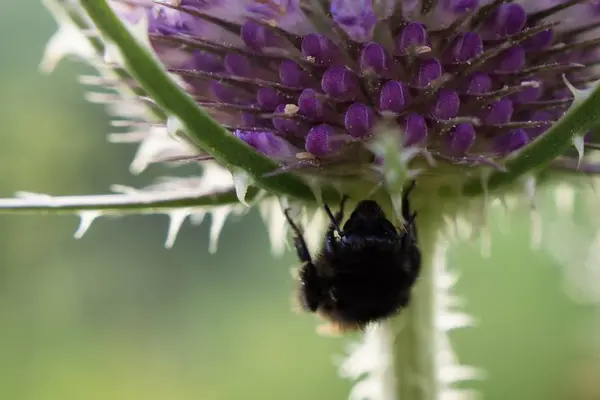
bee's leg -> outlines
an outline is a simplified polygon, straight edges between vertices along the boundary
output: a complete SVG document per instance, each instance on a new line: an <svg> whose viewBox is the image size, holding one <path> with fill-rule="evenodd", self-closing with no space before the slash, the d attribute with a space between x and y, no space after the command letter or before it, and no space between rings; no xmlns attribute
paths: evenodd
<svg viewBox="0 0 600 400"><path fill-rule="evenodd" d="M300 229L289 215L290 209L285 209L284 214L293 232L294 244L297 254L302 264L299 274L299 279L302 285L300 296L300 300L305 308L312 312L316 311L322 299L322 292L320 288L319 278L316 267L313 263L309 250L303 237L302 231Z"/></svg>
<svg viewBox="0 0 600 400"><path fill-rule="evenodd" d="M419 275L421 267L421 253L418 246L416 235L416 225L415 220L418 213L414 212L410 216L405 223L405 231L401 236L401 246L402 252L406 257L404 268L409 274L409 279L406 286L411 287ZM408 304L408 297L407 300L406 304Z"/></svg>
<svg viewBox="0 0 600 400"><path fill-rule="evenodd" d="M289 209L284 210L284 214L293 232L294 242L294 246L297 252L299 259L303 262L307 262L312 263L312 259L307 246L303 237L302 230L298 227L289 214L291 210Z"/></svg>
<svg viewBox="0 0 600 400"><path fill-rule="evenodd" d="M328 205L324 204L324 208L330 220L330 224L326 234L326 249L331 252L335 251L336 240L334 236L334 232L341 233L341 228L340 224L344 217L344 211L345 205L349 197L346 195L342 198L338 212L334 215Z"/></svg>
<svg viewBox="0 0 600 400"><path fill-rule="evenodd" d="M410 263L409 267L410 275L410 280L408 283L408 287L412 286L420 274L421 268L421 253L415 241L410 248L408 255L408 263Z"/></svg>
<svg viewBox="0 0 600 400"><path fill-rule="evenodd" d="M410 209L410 203L408 199L416 184L416 180L413 180L410 185L403 194L402 199L402 216L405 222L404 221L405 230L411 234L416 241L417 235L416 225L414 221L416 217L416 212L411 214Z"/></svg>
<svg viewBox="0 0 600 400"><path fill-rule="evenodd" d="M418 245L417 240L416 217L418 212L412 212L411 214L409 201L408 197L416 185L414 179L403 195L402 204L402 212L404 220L404 233L401 240L402 253L406 255L407 259L405 267L410 273L410 281L407 283L410 288L419 275L421 266L421 254Z"/></svg>
<svg viewBox="0 0 600 400"><path fill-rule="evenodd" d="M416 245L417 240L416 233L416 220L417 212L413 212L415 213L410 214L405 221L405 231L402 235L401 244L403 251L408 251L411 245Z"/></svg>
<svg viewBox="0 0 600 400"><path fill-rule="evenodd" d="M405 220L408 220L410 217L410 206L409 199L408 199L416 184L416 180L413 180L410 185L404 192L402 196L402 215Z"/></svg>
<svg viewBox="0 0 600 400"><path fill-rule="evenodd" d="M336 212L336 220L338 223L339 224L342 220L344 216L344 214L345 204L346 204L349 197L348 195L344 195L340 203L339 210L337 214Z"/></svg>
<svg viewBox="0 0 600 400"><path fill-rule="evenodd" d="M345 205L350 196L345 195L342 199L339 208L338 212L334 215L331 210L327 204L324 205L324 208L330 220L330 225L329 229L334 230L341 231L340 223L343 219Z"/></svg>

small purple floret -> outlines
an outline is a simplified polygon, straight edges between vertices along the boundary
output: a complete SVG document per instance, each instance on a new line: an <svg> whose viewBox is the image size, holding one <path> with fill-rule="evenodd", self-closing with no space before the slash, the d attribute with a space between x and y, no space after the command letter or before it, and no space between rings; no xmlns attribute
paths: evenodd
<svg viewBox="0 0 600 400"><path fill-rule="evenodd" d="M201 71L213 73L217 73L222 72L224 68L223 63L223 59L220 57L210 53L202 51L195 51L193 57L192 62L193 68L197 69Z"/></svg>
<svg viewBox="0 0 600 400"><path fill-rule="evenodd" d="M554 32L550 29L538 33L526 40L523 44L524 49L529 52L534 51L540 51L545 49L550 46L554 37Z"/></svg>
<svg viewBox="0 0 600 400"><path fill-rule="evenodd" d="M273 111L280 104L286 101L285 97L279 93L274 89L270 87L263 87L258 90L257 95L257 102L260 108L266 111Z"/></svg>
<svg viewBox="0 0 600 400"><path fill-rule="evenodd" d="M443 3L445 10L457 14L462 14L471 10L475 9L478 5L478 0L444 0Z"/></svg>
<svg viewBox="0 0 600 400"><path fill-rule="evenodd" d="M283 139L270 132L249 131L237 130L233 134L258 151L266 155L279 159L293 158L296 151Z"/></svg>
<svg viewBox="0 0 600 400"><path fill-rule="evenodd" d="M263 25L261 25L253 21L247 21L242 26L240 35L245 44L250 48L256 51L259 51L267 47L275 47L279 44L277 38L272 31Z"/></svg>
<svg viewBox="0 0 600 400"><path fill-rule="evenodd" d="M345 128L352 137L358 138L362 138L370 135L371 129L375 123L375 113L372 108L360 103L353 103L346 112L344 120Z"/></svg>
<svg viewBox="0 0 600 400"><path fill-rule="evenodd" d="M467 93L475 95L479 94L483 94L489 92L492 86L492 81L489 75L481 72L477 72L470 77L469 82L467 86Z"/></svg>
<svg viewBox="0 0 600 400"><path fill-rule="evenodd" d="M519 149L525 145L529 142L529 138L527 134L524 129L516 129L497 137L495 143L495 150L502 154L507 154Z"/></svg>
<svg viewBox="0 0 600 400"><path fill-rule="evenodd" d="M456 91L448 89L443 89L438 92L437 100L434 107L433 106L432 116L437 119L442 120L447 120L457 116L458 111L460 106L460 100L458 95Z"/></svg>
<svg viewBox="0 0 600 400"><path fill-rule="evenodd" d="M209 87L210 85L210 91L216 100L227 103L232 103L238 100L239 91L233 87L229 85L223 84L216 81L211 81Z"/></svg>
<svg viewBox="0 0 600 400"><path fill-rule="evenodd" d="M526 22L527 16L525 11L521 5L514 3L505 3L498 6L494 12L492 18L488 18L488 23L485 30L489 38L497 39L513 35L522 30Z"/></svg>
<svg viewBox="0 0 600 400"><path fill-rule="evenodd" d="M412 50L419 47L428 46L428 34L425 26L420 23L409 23L398 36L396 40L396 50L399 55L406 55Z"/></svg>
<svg viewBox="0 0 600 400"><path fill-rule="evenodd" d="M226 56L225 61L225 69L229 74L244 77L250 77L252 74L252 66L249 60L244 56L234 53L233 53Z"/></svg>
<svg viewBox="0 0 600 400"><path fill-rule="evenodd" d="M330 66L338 57L338 49L330 40L322 35L316 34L309 34L303 38L301 45L302 54L305 58L319 66Z"/></svg>
<svg viewBox="0 0 600 400"><path fill-rule="evenodd" d="M326 124L322 124L311 128L306 138L305 149L310 153L316 156L327 156L331 155L337 151L341 144L340 142L335 140L335 132L334 128Z"/></svg>
<svg viewBox="0 0 600 400"><path fill-rule="evenodd" d="M449 144L450 150L453 154L460 155L466 153L473 144L475 140L475 130L471 124L458 124L452 131L450 137Z"/></svg>
<svg viewBox="0 0 600 400"><path fill-rule="evenodd" d="M274 117L272 121L275 128L284 136L297 136L305 134L308 130L308 127L301 120L289 118L279 117ZM284 115L288 106L285 104L281 104L275 109L275 113Z"/></svg>
<svg viewBox="0 0 600 400"><path fill-rule="evenodd" d="M292 87L300 88L308 86L312 86L313 81L307 73L299 65L292 61L284 60L281 64L279 68L279 76L283 84Z"/></svg>
<svg viewBox="0 0 600 400"><path fill-rule="evenodd" d="M419 69L415 77L415 85L420 88L425 88L434 81L441 76L443 71L442 66L438 60L434 59L429 59L424 61L420 64Z"/></svg>
<svg viewBox="0 0 600 400"><path fill-rule="evenodd" d="M512 47L503 53L501 54L496 71L505 73L512 72L516 72L522 70L525 65L526 61L526 54L525 50L522 46L518 45Z"/></svg>
<svg viewBox="0 0 600 400"><path fill-rule="evenodd" d="M508 123L511 119L513 112L514 107L512 101L507 99L502 99L491 104L490 109L485 119L485 123L490 125L503 124Z"/></svg>
<svg viewBox="0 0 600 400"><path fill-rule="evenodd" d="M513 96L513 100L517 103L527 103L537 101L542 96L543 90L543 83L538 80L531 80L533 81L528 81L528 85L524 89L517 93ZM569 92L566 96L568 98L573 96Z"/></svg>
<svg viewBox="0 0 600 400"><path fill-rule="evenodd" d="M372 38L373 31L378 21L378 19L373 9L372 1L368 0L332 0L330 9L333 19L348 35L351 39L359 43L364 43Z"/></svg>
<svg viewBox="0 0 600 400"><path fill-rule="evenodd" d="M360 66L363 74L368 74L373 73L381 75L385 74L391 67L391 60L383 46L375 42L370 42L362 50L360 61Z"/></svg>
<svg viewBox="0 0 600 400"><path fill-rule="evenodd" d="M549 112L540 110L541 111L535 111L530 118L530 121L550 122L554 119ZM546 124L541 126L527 129L527 133L532 140L546 131L550 125Z"/></svg>
<svg viewBox="0 0 600 400"><path fill-rule="evenodd" d="M422 142L427 138L428 129L424 118L420 115L416 113L412 113L405 117L404 124L404 146L408 147Z"/></svg>
<svg viewBox="0 0 600 400"><path fill-rule="evenodd" d="M343 100L350 100L355 98L358 93L358 81L356 75L346 67L341 67L335 66L327 69L323 75L321 86L325 93L336 99Z"/></svg>
<svg viewBox="0 0 600 400"><path fill-rule="evenodd" d="M483 43L481 38L476 32L466 32L466 33L459 35L454 41L451 47L450 52L447 58L453 63L465 63L473 59L483 53Z"/></svg>
<svg viewBox="0 0 600 400"><path fill-rule="evenodd" d="M332 112L324 96L313 89L305 89L300 95L298 99L299 110L300 114L311 118L314 120L320 120L325 119L332 114Z"/></svg>
<svg viewBox="0 0 600 400"><path fill-rule="evenodd" d="M406 108L410 101L410 95L408 87L404 83L397 81L388 81L381 90L379 101L379 108L383 113L400 114Z"/></svg>

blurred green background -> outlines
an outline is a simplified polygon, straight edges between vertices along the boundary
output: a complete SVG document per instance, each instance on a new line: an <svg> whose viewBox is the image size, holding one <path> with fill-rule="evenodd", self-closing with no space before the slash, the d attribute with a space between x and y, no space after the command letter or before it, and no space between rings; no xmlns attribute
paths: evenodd
<svg viewBox="0 0 600 400"><path fill-rule="evenodd" d="M346 399L351 383L338 378L334 359L343 354L350 340L318 337L314 331L316 321L310 316L293 314L290 305L292 283L288 269L296 262L290 251L281 260L271 257L263 223L255 212L225 227L217 255L207 254L208 223L196 228L185 225L173 250L162 248L167 226L165 216L99 220L79 242L71 238L78 221L72 217L0 216L0 400L72 400L303 399ZM448 260L462 275L456 290L469 301L466 308L478 321L478 327L455 332L452 337L462 361L486 369L489 379L468 385L482 391L486 399L599 399L597 350L592 339L598 332L596 306L574 302L566 295L564 269L550 251L533 251L530 247L531 232L525 209L507 219L493 217L491 259L481 257L478 243L457 243ZM2 125L0 195L6 197L19 190L57 194L105 193L112 183L142 186L171 171L154 167L141 177L130 176L127 169L135 147L107 144L106 135L110 130L103 108L86 103L75 76L89 70L73 62L63 62L51 77L41 75L37 69L46 42L56 26L41 4L35 1L2 1L0 11L0 121ZM585 255L567 250L563 258L576 262ZM579 240L567 235L558 235L560 241ZM591 242L593 229L581 240ZM589 224L584 215L576 225ZM552 209L543 218L552 219Z"/></svg>

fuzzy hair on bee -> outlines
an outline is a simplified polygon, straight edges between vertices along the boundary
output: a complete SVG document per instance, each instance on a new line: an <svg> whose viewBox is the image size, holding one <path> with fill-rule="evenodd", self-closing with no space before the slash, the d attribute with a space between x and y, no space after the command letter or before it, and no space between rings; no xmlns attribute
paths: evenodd
<svg viewBox="0 0 600 400"><path fill-rule="evenodd" d="M329 333L339 333L364 330L368 324L380 321L395 315L410 304L411 290L419 275L421 264L421 255L417 243L416 212L411 212L408 198L415 185L414 180L404 192L402 202L403 226L397 229L376 202L371 200L360 201L344 224L344 207L349 197L342 198L338 213L333 214L328 206L324 206L330 222L321 251L313 258L308 249L300 228L291 218L289 209L285 210L285 216L293 232L295 249L302 264L298 272L298 299L303 309L318 315L330 323L325 330Z"/></svg>

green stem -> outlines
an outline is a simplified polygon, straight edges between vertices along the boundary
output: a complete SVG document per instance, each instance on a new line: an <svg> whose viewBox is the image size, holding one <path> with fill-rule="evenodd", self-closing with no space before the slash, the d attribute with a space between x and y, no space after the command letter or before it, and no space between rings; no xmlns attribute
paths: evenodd
<svg viewBox="0 0 600 400"><path fill-rule="evenodd" d="M240 204L234 189L230 191L200 196L193 196L174 193L161 193L143 192L135 194L120 194L88 196L59 196L33 195L29 197L19 198L0 199L0 213L56 213L71 214L84 211L98 211L104 214L145 214L184 208L220 206L230 204ZM245 198L249 203L257 196L258 191L255 187L249 187Z"/></svg>
<svg viewBox="0 0 600 400"><path fill-rule="evenodd" d="M417 221L418 235L418 241L422 256L422 263L421 272L413 291L411 302L408 308L387 323L393 337L392 341L394 373L396 377L396 396L391 398L398 400L438 400L441 389L438 378L440 366L437 359L438 327L436 323L436 272L434 268L434 262L439 231L443 222L440 213L420 211Z"/></svg>
<svg viewBox="0 0 600 400"><path fill-rule="evenodd" d="M253 178L257 185L265 189L310 201L314 201L313 191L300 178L292 174L280 174L266 178L265 175L273 171L278 167L274 162L260 154L240 140L233 136L197 105L193 99L178 86L151 52L139 43L107 4L106 0L79 0L82 6L102 34L117 45L120 50L127 69L154 101L170 114L177 118L184 126L189 140L201 150L211 155L223 165L233 170L240 169L245 171ZM335 198L340 197L331 192L325 196Z"/></svg>

